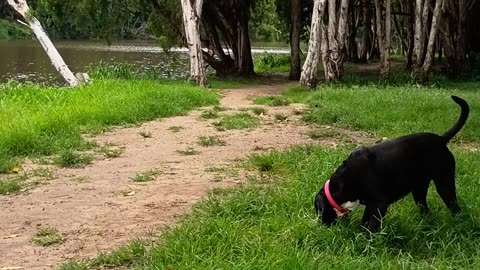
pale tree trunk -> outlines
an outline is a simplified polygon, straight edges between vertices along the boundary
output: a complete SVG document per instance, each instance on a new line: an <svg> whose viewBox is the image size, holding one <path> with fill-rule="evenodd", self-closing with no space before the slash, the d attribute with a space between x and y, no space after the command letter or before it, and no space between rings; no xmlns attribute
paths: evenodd
<svg viewBox="0 0 480 270"><path fill-rule="evenodd" d="M431 28L429 36L428 43L426 50L426 54L422 69L420 72L420 82L424 82L428 80L428 76L431 70L432 64L432 60L434 57L434 44L437 39L437 35L439 30L439 26L442 18L441 12L441 8L443 4L443 0L437 0L435 6L432 19Z"/></svg>
<svg viewBox="0 0 480 270"><path fill-rule="evenodd" d="M304 86L311 87L315 87L318 82L318 65L320 57L321 37L321 28L323 25L323 15L325 10L326 0L315 0L314 5L312 18L311 25L311 29L308 50L307 56L304 64L303 65L302 71L300 79L300 84Z"/></svg>
<svg viewBox="0 0 480 270"><path fill-rule="evenodd" d="M56 69L70 86L76 86L80 85L82 81L88 81L88 75L84 74L77 74L78 77L82 79L81 81L74 75L68 67L59 53L45 32L39 21L32 15L31 11L26 2L26 0L7 0L8 4L25 19L31 29L47 54L51 61L53 65Z"/></svg>
<svg viewBox="0 0 480 270"><path fill-rule="evenodd" d="M299 80L301 73L300 48L300 37L302 25L301 19L302 11L302 0L291 0L291 31L290 35L291 53L291 65L289 77L290 80Z"/></svg>
<svg viewBox="0 0 480 270"><path fill-rule="evenodd" d="M201 45L200 34L200 21L202 10L203 4L203 0L181 0L182 11L183 15L183 21L185 29L186 39L189 51L190 59L190 75L191 79L196 85L204 87L209 87L206 75L206 70L203 58L203 54Z"/></svg>
<svg viewBox="0 0 480 270"><path fill-rule="evenodd" d="M339 15L337 17L336 6L336 0L329 0L329 16L327 41L321 43L328 48L323 47L322 52L322 58L324 63L325 73L325 79L328 81L335 81L341 79L343 72L343 64L345 56L344 54L345 36L347 27L348 15L348 8L349 0L341 0Z"/></svg>
<svg viewBox="0 0 480 270"><path fill-rule="evenodd" d="M423 42L423 30L422 32L423 24L422 12L423 8L424 0L416 0L415 13L415 29L414 40L413 63L413 69L414 73L418 72L418 70L421 66L421 57L423 49L422 48L424 43Z"/></svg>
<svg viewBox="0 0 480 270"><path fill-rule="evenodd" d="M380 70L380 74L383 79L388 76L390 72L390 62L389 57L391 34L391 0L386 0L385 11L385 19L382 18L382 6L378 0L374 0L375 6L377 30L377 37L378 45L380 53L380 63L381 65Z"/></svg>

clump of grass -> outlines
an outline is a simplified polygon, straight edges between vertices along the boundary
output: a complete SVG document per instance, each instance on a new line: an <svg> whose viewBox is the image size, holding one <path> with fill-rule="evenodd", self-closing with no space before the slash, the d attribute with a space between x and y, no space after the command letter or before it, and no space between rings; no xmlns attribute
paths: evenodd
<svg viewBox="0 0 480 270"><path fill-rule="evenodd" d="M30 176L35 177L39 177L44 178L47 180L51 180L56 178L57 177L54 170L47 168L37 168L28 173L29 175Z"/></svg>
<svg viewBox="0 0 480 270"><path fill-rule="evenodd" d="M270 97L266 97L258 98L254 100L254 104L260 105L273 106L288 106L291 102L287 97L281 96L268 96Z"/></svg>
<svg viewBox="0 0 480 270"><path fill-rule="evenodd" d="M145 172L138 174L137 172L136 176L131 178L132 181L137 182L148 182L154 180L156 175L157 176L160 172L160 171L156 169L153 169L146 172Z"/></svg>
<svg viewBox="0 0 480 270"><path fill-rule="evenodd" d="M78 262L71 260L66 262L60 266L59 270L76 270L99 269L111 269L119 267L124 268L136 268L137 265L141 265L146 258L147 252L147 243L140 241L134 241L128 245L120 248L110 253L101 253L95 258L91 260L87 260Z"/></svg>
<svg viewBox="0 0 480 270"><path fill-rule="evenodd" d="M55 163L60 166L66 168L81 168L92 163L94 159L94 158L91 154L78 153L70 149L62 152L60 154L55 160Z"/></svg>
<svg viewBox="0 0 480 270"><path fill-rule="evenodd" d="M219 121L215 123L214 124L217 130L222 131L236 129L245 129L257 127L260 123L259 119L247 113L238 113L238 114L226 116L224 117Z"/></svg>
<svg viewBox="0 0 480 270"><path fill-rule="evenodd" d="M254 58L254 68L255 72L260 73L266 73L287 72L290 70L290 56L286 55L279 55L273 54L266 53L258 55Z"/></svg>
<svg viewBox="0 0 480 270"><path fill-rule="evenodd" d="M32 241L35 245L44 246L44 247L53 245L54 244L62 243L65 239L59 234L57 229L53 228L40 228L42 229L38 229L36 233L32 239Z"/></svg>
<svg viewBox="0 0 480 270"><path fill-rule="evenodd" d="M152 138L152 134L151 132L141 131L140 130L139 135L140 135L144 138Z"/></svg>
<svg viewBox="0 0 480 270"><path fill-rule="evenodd" d="M172 126L167 129L173 132L176 133L184 129L184 127L180 126Z"/></svg>
<svg viewBox="0 0 480 270"><path fill-rule="evenodd" d="M219 117L219 115L217 111L211 110L207 110L203 112L202 113L200 117L203 119L215 119Z"/></svg>
<svg viewBox="0 0 480 270"><path fill-rule="evenodd" d="M285 121L288 117L288 115L278 113L274 115L275 119L279 121Z"/></svg>
<svg viewBox="0 0 480 270"><path fill-rule="evenodd" d="M267 110L265 108L261 107L255 107L251 109L254 114L257 115L263 115L261 114L265 115L267 114Z"/></svg>
<svg viewBox="0 0 480 270"><path fill-rule="evenodd" d="M7 159L7 158L2 159L0 155L0 174L5 174L12 173L12 170L20 166L20 162L15 158L11 158Z"/></svg>
<svg viewBox="0 0 480 270"><path fill-rule="evenodd" d="M19 180L15 179L10 179L6 180L0 180L0 194L3 195L7 195L19 192L21 190L22 186Z"/></svg>
<svg viewBox="0 0 480 270"><path fill-rule="evenodd" d="M199 139L197 143L201 146L207 147L214 146L225 146L226 144L226 142L218 137L216 136L200 136Z"/></svg>
<svg viewBox="0 0 480 270"><path fill-rule="evenodd" d="M188 148L184 150L177 150L176 152L180 154L181 155L185 156L196 155L200 154L200 152L194 149L189 147L190 148Z"/></svg>
<svg viewBox="0 0 480 270"><path fill-rule="evenodd" d="M123 148L113 148L108 146L104 146L97 150L107 158L116 158L120 157L124 150Z"/></svg>
<svg viewBox="0 0 480 270"><path fill-rule="evenodd" d="M213 111L218 112L224 111L228 110L228 108L222 107L218 105L216 105L213 107Z"/></svg>
<svg viewBox="0 0 480 270"><path fill-rule="evenodd" d="M317 130L312 130L308 132L308 136L312 139L317 139L332 138L336 138L342 135L338 132L333 130L327 130L315 129Z"/></svg>
<svg viewBox="0 0 480 270"><path fill-rule="evenodd" d="M135 67L130 64L121 63L111 64L101 61L94 65L87 66L86 71L92 79L121 79L130 80L135 77Z"/></svg>
<svg viewBox="0 0 480 270"><path fill-rule="evenodd" d="M250 159L251 165L259 171L261 172L265 172L272 171L274 167L275 162L274 158L270 155L253 155Z"/></svg>

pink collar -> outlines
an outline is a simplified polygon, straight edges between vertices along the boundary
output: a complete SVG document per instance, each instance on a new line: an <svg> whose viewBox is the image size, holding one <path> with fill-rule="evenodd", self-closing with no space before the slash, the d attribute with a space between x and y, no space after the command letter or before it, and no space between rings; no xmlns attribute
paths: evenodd
<svg viewBox="0 0 480 270"><path fill-rule="evenodd" d="M349 211L345 209L344 209L335 202L331 195L329 187L330 183L330 180L328 180L325 184L324 188L325 194L330 204L338 211L342 213L347 212Z"/></svg>

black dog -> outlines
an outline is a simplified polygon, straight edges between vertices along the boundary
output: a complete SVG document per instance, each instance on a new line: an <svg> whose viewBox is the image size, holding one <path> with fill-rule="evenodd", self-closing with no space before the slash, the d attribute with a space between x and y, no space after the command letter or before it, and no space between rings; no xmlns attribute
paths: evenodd
<svg viewBox="0 0 480 270"><path fill-rule="evenodd" d="M316 196L314 204L317 214L321 215L322 222L329 225L335 223L338 217L336 210L342 212L348 212L344 203L358 201L366 207L361 223L374 233L379 230L383 216L385 215L389 205L399 200L411 192L416 203L419 207L422 214L428 212L426 197L430 181L433 179L438 193L453 215L457 214L460 210L457 200L455 182L455 160L453 155L447 147L447 143L458 133L465 123L469 113L469 107L466 101L456 96L451 97L461 108L461 114L456 124L444 134L440 136L432 133L419 133L405 136L369 147L360 148L352 152L349 156L334 173L326 184Z"/></svg>

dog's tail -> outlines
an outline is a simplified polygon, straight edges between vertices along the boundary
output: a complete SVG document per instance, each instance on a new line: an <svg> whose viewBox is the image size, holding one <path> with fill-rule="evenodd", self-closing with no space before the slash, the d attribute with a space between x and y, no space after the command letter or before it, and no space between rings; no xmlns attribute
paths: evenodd
<svg viewBox="0 0 480 270"><path fill-rule="evenodd" d="M469 106L467 102L461 98L452 95L451 97L461 108L461 113L459 118L455 125L450 129L442 135L446 142L450 141L461 129L464 125L468 117L469 113Z"/></svg>

